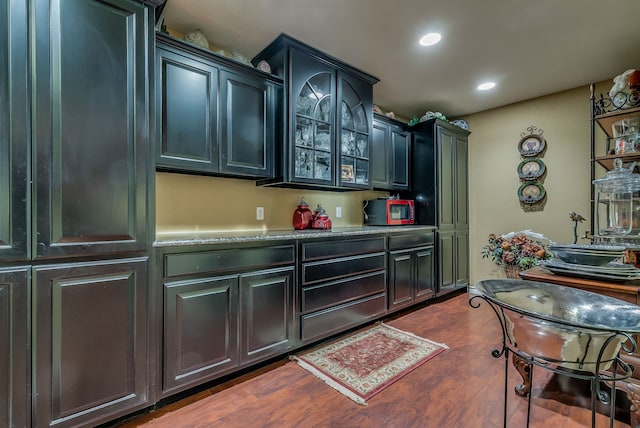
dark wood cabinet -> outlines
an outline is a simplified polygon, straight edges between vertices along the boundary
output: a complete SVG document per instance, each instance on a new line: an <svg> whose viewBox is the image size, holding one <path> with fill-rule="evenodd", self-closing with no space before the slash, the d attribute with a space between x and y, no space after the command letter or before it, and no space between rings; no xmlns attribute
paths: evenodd
<svg viewBox="0 0 640 428"><path fill-rule="evenodd" d="M435 294L435 270L434 237L433 232L407 235L393 235L389 237L389 310L395 310L432 298Z"/></svg>
<svg viewBox="0 0 640 428"><path fill-rule="evenodd" d="M163 374L161 394L165 396L222 376L243 367L285 353L297 344L297 325L294 319L294 273L295 247L293 243L282 242L269 245L215 245L162 248L161 255L162 265L160 271L164 286L163 301L162 361Z"/></svg>
<svg viewBox="0 0 640 428"><path fill-rule="evenodd" d="M218 69L191 56L159 45L156 49L156 67L157 75L156 104L158 112L156 120L157 128L157 166L213 173L218 169L217 119L218 97Z"/></svg>
<svg viewBox="0 0 640 428"><path fill-rule="evenodd" d="M254 362L263 361L270 357L281 354L292 347L297 342L293 320L294 298L294 265L288 267L240 274L241 305L240 360L243 365Z"/></svg>
<svg viewBox="0 0 640 428"><path fill-rule="evenodd" d="M94 426L144 407L149 403L147 257L153 226L148 220L149 189L153 165L151 156L150 83L154 81L152 54L153 38L152 11L139 2L128 0L34 0L29 2L29 31L32 36L27 54L30 65L28 135L23 144L30 149L23 165L26 194L19 188L12 190L23 202L21 214L32 227L23 230L31 276L28 291L32 296L28 310L32 311L31 339L33 346L31 400L32 426Z"/></svg>
<svg viewBox="0 0 640 428"><path fill-rule="evenodd" d="M149 398L147 350L147 280L148 258L140 258L77 263L45 265L33 267L33 283L34 321L32 337L34 345L33 376L33 426L83 426L96 425L145 406Z"/></svg>
<svg viewBox="0 0 640 428"><path fill-rule="evenodd" d="M350 239L340 238L325 240L304 241L300 243L299 269L300 273L300 332L303 343L309 343L358 325L385 314L387 305L386 280L386 251L385 235L373 237Z"/></svg>
<svg viewBox="0 0 640 428"><path fill-rule="evenodd" d="M220 171L224 173L252 177L272 177L275 155L276 136L280 131L276 132L276 128L281 121L277 116L275 105L282 96L282 87L266 80L244 74L221 71L220 92L221 118Z"/></svg>
<svg viewBox="0 0 640 428"><path fill-rule="evenodd" d="M411 191L402 195L415 200L417 223L438 226L436 251L438 256L437 267L437 295L468 286L469 281L468 216L468 138L469 132L439 119L431 119L409 128L413 134L412 153L412 178Z"/></svg>
<svg viewBox="0 0 640 428"><path fill-rule="evenodd" d="M148 84L150 73L149 51L150 41L148 11L142 4L127 0L92 1L78 0L35 0L33 9L34 19L33 95L34 183L34 256L38 258L145 250L148 244L147 197L146 183L149 179L149 95Z"/></svg>
<svg viewBox="0 0 640 428"><path fill-rule="evenodd" d="M10 0L0 4L0 222L0 261L25 260L30 256L28 236L30 217L27 210L30 190L29 186L28 167L30 106L28 96L28 21L27 0Z"/></svg>
<svg viewBox="0 0 640 428"><path fill-rule="evenodd" d="M400 122L394 120L378 114L374 114L371 157L371 176L374 189L391 190L407 190L409 186L409 169L410 155L411 133L404 130Z"/></svg>
<svg viewBox="0 0 640 428"><path fill-rule="evenodd" d="M30 344L30 307L29 303L30 293L28 267L0 269L0 426L12 428L20 428L30 426L31 415L30 390L31 381Z"/></svg>
<svg viewBox="0 0 640 428"><path fill-rule="evenodd" d="M275 73L285 79L288 87L285 129L289 132L279 151L278 167L273 180L261 180L258 184L297 187L318 187L330 189L371 189L370 166L373 86L377 79L290 37L282 34L253 59L254 63L264 60L268 61Z"/></svg>
<svg viewBox="0 0 640 428"><path fill-rule="evenodd" d="M195 381L203 381L233 370L238 366L237 340L238 322L238 275L208 277L191 280L167 282L164 286L164 338L163 391L170 392L185 385L193 385Z"/></svg>
<svg viewBox="0 0 640 428"><path fill-rule="evenodd" d="M166 35L157 34L156 60L157 80L156 84L157 126L158 141L157 154L157 169L198 174L211 174L247 178L273 177L276 141L282 134L281 104L283 99L282 81L276 77L258 71L209 51L192 46Z"/></svg>

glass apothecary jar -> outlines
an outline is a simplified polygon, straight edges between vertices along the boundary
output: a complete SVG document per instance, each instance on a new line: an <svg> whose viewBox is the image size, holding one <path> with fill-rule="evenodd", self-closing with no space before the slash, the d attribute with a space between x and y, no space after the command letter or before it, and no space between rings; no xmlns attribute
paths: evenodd
<svg viewBox="0 0 640 428"><path fill-rule="evenodd" d="M640 230L640 174L632 173L635 163L629 168L624 168L620 159L615 159L614 164L614 169L606 173L605 177L592 181L596 189L596 210L597 234L605 236L626 236L630 234L638 234Z"/></svg>

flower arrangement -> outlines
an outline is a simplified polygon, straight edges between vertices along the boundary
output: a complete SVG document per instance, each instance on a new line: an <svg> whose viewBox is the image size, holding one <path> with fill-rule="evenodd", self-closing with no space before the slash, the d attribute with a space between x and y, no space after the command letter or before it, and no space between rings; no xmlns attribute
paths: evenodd
<svg viewBox="0 0 640 428"><path fill-rule="evenodd" d="M488 243L484 245L481 252L482 258L491 258L498 266L505 267L512 266L522 270L528 269L539 264L540 260L546 260L554 257L546 248L544 235L529 231L522 232L513 232L505 235L497 236L491 233L488 238Z"/></svg>

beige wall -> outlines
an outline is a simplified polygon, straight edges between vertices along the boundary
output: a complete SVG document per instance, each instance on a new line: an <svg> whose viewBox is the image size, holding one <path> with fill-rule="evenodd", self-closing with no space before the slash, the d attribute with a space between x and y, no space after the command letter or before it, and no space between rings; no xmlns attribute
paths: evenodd
<svg viewBox="0 0 640 428"><path fill-rule="evenodd" d="M579 237L590 227L590 117L589 88L586 86L472 115L465 118L469 123L471 132L469 147L470 270L472 283L478 280L493 277L503 277L504 273L489 260L481 258L480 251L490 233L500 234L529 229L543 234L557 243L573 243L573 223L569 217L569 212L574 211L588 219L578 225ZM548 146L542 159L548 169L543 184L547 193L547 200L543 210L538 212L525 212L518 201L517 192L520 182L516 169L522 159L517 147L521 135L531 124L542 129ZM607 82L597 84L596 93L607 92L611 84ZM589 243L580 238L577 243Z"/></svg>
<svg viewBox="0 0 640 428"><path fill-rule="evenodd" d="M313 210L319 202L327 210L334 227L361 226L363 219L361 201L386 194L381 192L362 191L352 192L335 192L300 190L264 187L257 187L253 181L223 178L166 173L156 173L156 222L157 234L199 231L248 230L275 230L292 229L292 216L300 200L303 195ZM256 206L264 207L265 217L264 221L256 220ZM342 209L342 218L336 218L336 209L339 205Z"/></svg>

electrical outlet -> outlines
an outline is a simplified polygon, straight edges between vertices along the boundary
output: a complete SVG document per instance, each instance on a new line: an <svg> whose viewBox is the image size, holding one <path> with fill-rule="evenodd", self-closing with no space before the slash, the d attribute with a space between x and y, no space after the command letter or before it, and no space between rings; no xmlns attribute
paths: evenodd
<svg viewBox="0 0 640 428"><path fill-rule="evenodd" d="M336 218L341 218L342 216L342 208L340 207L336 207Z"/></svg>
<svg viewBox="0 0 640 428"><path fill-rule="evenodd" d="M264 220L264 207L256 207L256 220Z"/></svg>

